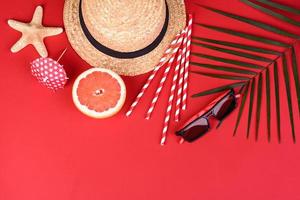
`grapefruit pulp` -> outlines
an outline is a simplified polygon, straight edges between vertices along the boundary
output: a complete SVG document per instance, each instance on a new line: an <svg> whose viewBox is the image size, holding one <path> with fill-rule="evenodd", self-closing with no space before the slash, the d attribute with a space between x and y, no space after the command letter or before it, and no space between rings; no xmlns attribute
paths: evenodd
<svg viewBox="0 0 300 200"><path fill-rule="evenodd" d="M101 68L92 68L82 73L75 81L73 87L72 94L74 103L77 108L84 114L90 117L99 119L111 117L119 112L123 106L126 98L126 87L122 79L119 75L112 71L107 69Z"/></svg>

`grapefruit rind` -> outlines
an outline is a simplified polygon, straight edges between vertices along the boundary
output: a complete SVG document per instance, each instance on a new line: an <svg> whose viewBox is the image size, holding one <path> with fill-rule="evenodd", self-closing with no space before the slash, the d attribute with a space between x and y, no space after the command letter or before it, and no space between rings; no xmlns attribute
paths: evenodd
<svg viewBox="0 0 300 200"><path fill-rule="evenodd" d="M84 72L78 76L73 85L72 93L73 101L78 110L84 114L90 117L98 119L102 119L111 117L117 114L122 108L125 102L126 98L126 87L124 82L120 76L116 73L108 69L100 68L93 68ZM79 100L77 93L77 89L81 80L85 78L90 74L94 72L100 72L107 73L113 77L120 85L121 91L120 98L117 103L116 106L105 111L101 112L97 112L88 108L86 105L82 105Z"/></svg>

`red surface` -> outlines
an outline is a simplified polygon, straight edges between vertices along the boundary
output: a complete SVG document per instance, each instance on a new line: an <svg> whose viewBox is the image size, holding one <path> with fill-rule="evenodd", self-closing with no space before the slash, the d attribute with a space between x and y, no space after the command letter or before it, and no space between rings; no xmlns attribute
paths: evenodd
<svg viewBox="0 0 300 200"><path fill-rule="evenodd" d="M176 136L171 135L165 148L159 145L164 109L167 103L167 90L165 90L156 110L151 121L143 120L145 112L156 84L153 85L132 117L126 118L124 114L148 75L125 79L128 90L128 96L125 107L118 116L107 120L93 120L82 115L72 104L71 89L74 79L89 66L79 58L71 48L61 61L65 66L70 79L66 89L55 94L43 87L31 76L29 63L39 56L30 46L15 55L8 50L21 35L6 25L6 19L12 18L29 21L37 4L45 7L44 25L63 25L62 16L63 0L10 0L1 2L0 12L1 41L0 50L1 57L0 102L0 200L95 200L103 199L108 200L127 199L134 200L171 199L175 200L184 199L192 200L201 199L268 199L277 200L288 199L293 200L300 199L299 185L300 181L300 151L299 144L293 145L288 120L286 100L282 97L282 123L283 141L280 146L275 139L275 121L272 125L272 142L268 145L266 137L265 115L263 115L260 131L260 140L255 143L253 132L249 141L245 139L246 118L243 118L237 137L232 138L232 131L237 113L236 111L227 119L220 129L211 131L207 136L193 144L178 145ZM272 18L246 6L236 0L200 0L196 2L248 16L300 33L295 27L279 23ZM219 16L203 9L197 8L189 0L187 9L196 15L196 21L221 26L241 29L261 35L266 35L264 31ZM231 81L218 80L192 74L190 93L196 93ZM46 42L51 57L56 58L65 47L70 47L65 34L59 36L48 38ZM212 96L188 100L188 110L184 115L185 120L215 97ZM195 34L214 38L242 40L197 27ZM299 139L299 116L295 104L296 133ZM300 8L297 0L281 0L281 2ZM192 49L209 53L218 53L202 49ZM284 41L289 41L279 36L267 34ZM280 91L284 93L282 74Z"/></svg>

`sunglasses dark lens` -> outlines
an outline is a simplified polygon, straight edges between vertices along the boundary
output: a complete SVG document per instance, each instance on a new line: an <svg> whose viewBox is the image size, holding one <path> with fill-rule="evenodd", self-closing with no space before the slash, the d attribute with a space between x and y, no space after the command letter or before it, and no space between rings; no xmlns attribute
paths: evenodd
<svg viewBox="0 0 300 200"><path fill-rule="evenodd" d="M196 120L181 130L176 133L176 135L183 137L185 141L189 142L193 142L194 141L205 134L208 130L209 128L209 124L207 119L202 117Z"/></svg>
<svg viewBox="0 0 300 200"><path fill-rule="evenodd" d="M236 105L236 100L234 95L229 95L218 103L214 108L212 112L213 116L219 120L221 120L225 118L228 115L235 109Z"/></svg>

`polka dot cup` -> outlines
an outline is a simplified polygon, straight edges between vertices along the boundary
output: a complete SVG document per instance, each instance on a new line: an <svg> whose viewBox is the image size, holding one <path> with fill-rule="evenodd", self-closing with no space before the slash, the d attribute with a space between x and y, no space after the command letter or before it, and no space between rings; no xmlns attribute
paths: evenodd
<svg viewBox="0 0 300 200"><path fill-rule="evenodd" d="M62 65L61 65L56 61L50 58L38 58L31 63L31 71L33 76L36 77L39 82L43 85L50 89L55 91L59 89L63 89L68 79L65 71Z"/></svg>

